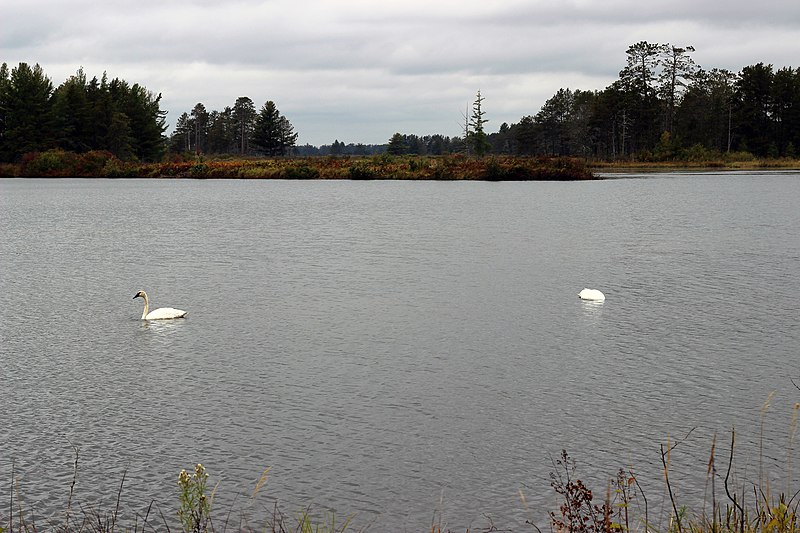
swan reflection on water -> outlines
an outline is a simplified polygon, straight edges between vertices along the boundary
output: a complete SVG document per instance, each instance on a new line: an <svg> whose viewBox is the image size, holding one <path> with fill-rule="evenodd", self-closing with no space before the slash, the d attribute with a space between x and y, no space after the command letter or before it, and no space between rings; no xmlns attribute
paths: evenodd
<svg viewBox="0 0 800 533"><path fill-rule="evenodd" d="M151 331L164 333L168 333L176 331L181 327L181 321L168 320L164 321L165 320L155 321L145 320L140 322L140 331Z"/></svg>

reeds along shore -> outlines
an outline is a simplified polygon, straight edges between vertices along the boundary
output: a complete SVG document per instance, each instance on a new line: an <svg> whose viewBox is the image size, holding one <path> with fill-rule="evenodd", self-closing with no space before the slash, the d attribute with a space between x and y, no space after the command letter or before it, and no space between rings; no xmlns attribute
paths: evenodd
<svg viewBox="0 0 800 533"><path fill-rule="evenodd" d="M580 533L799 533L798 509L800 505L800 491L791 488L793 444L800 410L799 403L794 405L789 430L789 449L784 473L788 480L783 491L775 493L759 470L757 482L738 480L734 472L736 433L733 429L725 443L712 439L706 470L706 496L700 509L690 509L682 503L673 487L683 482L672 473L672 457L681 440L662 445L658 451L662 469L663 499L646 494L634 469L622 469L595 493L580 479L576 461L564 450L553 462L550 483L557 500L558 510L529 509L523 490L519 491L520 503L528 518L524 525L511 529L495 526L505 521L500 517L486 516L486 525L471 529L451 530L435 511L430 527L422 530L431 533L481 532ZM73 500L73 489L78 476L79 450L75 448L74 475L64 509L55 516L45 517L25 504L16 479L12 479L10 493L0 492L6 504L0 511L0 533L36 533L40 532L81 533L147 532L156 531L195 533L223 533L229 531L277 533L341 533L347 531L376 531L367 520L360 524L356 515L342 517L331 512L307 507L286 514L276 500L258 519L250 515L258 495L266 490L269 468L262 473L250 495L236 496L244 505L237 509L217 509L214 502L218 487L209 484L209 476L202 464L178 473L174 500L169 502L152 501L146 511L132 518L121 510L124 476L117 493L104 498L112 510L100 511ZM763 416L767 403L762 411L761 437L763 438Z"/></svg>
<svg viewBox="0 0 800 533"><path fill-rule="evenodd" d="M596 172L635 171L664 171L694 169L721 170L746 170L751 169L800 170L800 159L758 159L748 154L735 153L712 158L700 158L669 161L644 161L628 159L605 161L568 157L518 156L493 155L478 157L460 154L435 156L404 155L287 157L283 158L231 157L209 157L193 154L173 155L160 163L143 163L119 160L108 151L92 151L79 154L57 149L27 154L17 164L0 164L0 177L75 177L98 178L183 178L206 179L270 179L431 180L530 181L534 180L563 181L598 179Z"/></svg>
<svg viewBox="0 0 800 533"><path fill-rule="evenodd" d="M341 157L267 158L209 158L201 156L181 156L165 162L144 164L120 161L108 152L91 152L76 154L53 149L47 152L27 154L18 165L0 165L0 177L30 177L167 178L226 179L276 179L423 180L474 180L497 181L552 180L584 180L597 178L583 159L559 157L522 157L500 156L473 157L461 155L429 156L396 156L384 155L365 157L346 156Z"/></svg>

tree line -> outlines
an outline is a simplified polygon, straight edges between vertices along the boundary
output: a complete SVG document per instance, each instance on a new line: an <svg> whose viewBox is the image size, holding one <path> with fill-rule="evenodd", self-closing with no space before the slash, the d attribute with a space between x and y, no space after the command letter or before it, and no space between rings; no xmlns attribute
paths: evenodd
<svg viewBox="0 0 800 533"><path fill-rule="evenodd" d="M690 56L696 49L642 41L627 48L627 65L619 72L619 78L603 90L589 91L561 88L545 102L538 113L524 116L516 123L503 123L497 132L484 135L485 111L482 107L483 98L479 92L470 117L465 116L463 138L456 137L447 150L479 154L486 152L501 154L575 156L602 159L634 158L642 160L705 159L733 151L744 152L761 157L796 157L800 136L800 70L787 67L777 69L761 63L745 67L736 73L723 69L703 70ZM393 153L432 154L426 145L415 142L416 137L396 133L387 143Z"/></svg>
<svg viewBox="0 0 800 533"><path fill-rule="evenodd" d="M279 111L273 101L267 100L257 113L253 100L245 95L236 99L233 106L227 106L221 111L213 110L209 113L203 103L197 103L189 113L182 113L176 123L176 129L169 139L170 150L174 152L191 152L196 153L278 156L289 155L291 148L295 145L298 135L289 121Z"/></svg>
<svg viewBox="0 0 800 533"><path fill-rule="evenodd" d="M138 84L131 84L119 78L109 80L107 75L89 80L81 68L56 88L38 64L32 67L23 62L11 70L4 62L0 68L0 160L6 162L18 161L23 154L57 148L80 153L96 150L107 151L122 159L159 160L164 152L165 111L160 110L161 94L157 95Z"/></svg>
<svg viewBox="0 0 800 533"><path fill-rule="evenodd" d="M291 123L280 113L273 101L267 101L258 112L251 98L243 96L221 111L207 111L202 102L178 118L174 133L166 138L166 112L160 109L160 97L138 84L105 75L88 80L82 68L56 88L40 67L21 63L11 70L4 62L0 68L0 161L14 162L26 153L58 148L79 153L95 150L107 151L124 160L157 161L169 150L175 152L279 156L403 154L435 155L452 153L573 156L610 160L624 158L643 160L708 159L730 152L743 152L760 157L796 157L800 134L800 70L760 63L742 68L737 74L724 69L703 70L693 59L694 47L639 42L626 49L627 60L617 79L603 90L560 89L534 114L524 116L514 124L503 123L495 133L486 133L487 113L479 90L470 115L465 113L461 136L394 134L385 145L346 144L337 140L327 146L295 146L297 136Z"/></svg>

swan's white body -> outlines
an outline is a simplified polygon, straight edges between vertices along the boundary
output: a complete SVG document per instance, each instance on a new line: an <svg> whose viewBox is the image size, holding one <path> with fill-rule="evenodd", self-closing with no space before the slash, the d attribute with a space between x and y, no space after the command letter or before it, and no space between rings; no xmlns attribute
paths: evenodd
<svg viewBox="0 0 800 533"><path fill-rule="evenodd" d="M140 297L144 299L144 308L141 320L158 320L182 318L186 316L187 312L185 311L173 308L158 308L149 313L149 301L146 292L142 290L137 292L134 296L133 299Z"/></svg>
<svg viewBox="0 0 800 533"><path fill-rule="evenodd" d="M601 301L605 300L605 296L601 291L594 289L584 288L579 294L579 298L584 300Z"/></svg>

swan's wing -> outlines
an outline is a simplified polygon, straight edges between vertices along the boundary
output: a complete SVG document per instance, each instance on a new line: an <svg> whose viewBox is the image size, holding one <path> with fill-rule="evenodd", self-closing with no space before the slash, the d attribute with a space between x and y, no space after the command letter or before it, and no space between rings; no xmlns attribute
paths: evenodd
<svg viewBox="0 0 800 533"><path fill-rule="evenodd" d="M147 320L171 319L178 318L182 318L186 316L187 312L185 311L173 308L159 308L147 314L145 318Z"/></svg>

